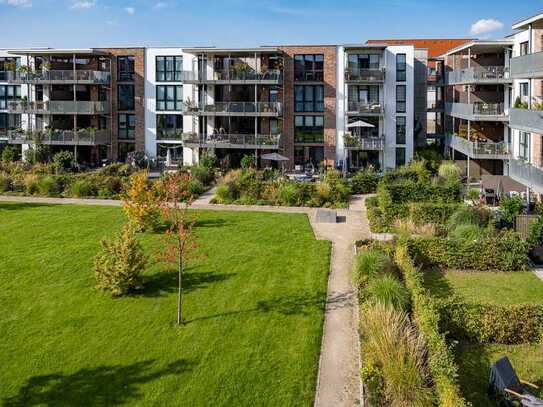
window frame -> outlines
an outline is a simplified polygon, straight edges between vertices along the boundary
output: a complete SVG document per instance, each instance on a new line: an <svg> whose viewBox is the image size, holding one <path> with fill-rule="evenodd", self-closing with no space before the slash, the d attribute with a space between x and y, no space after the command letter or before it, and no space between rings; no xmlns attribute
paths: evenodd
<svg viewBox="0 0 543 407"><path fill-rule="evenodd" d="M117 80L120 82L130 82L134 81L135 69L135 57L132 55L123 55L121 56L117 56ZM122 68L129 68L127 70Z"/></svg>
<svg viewBox="0 0 543 407"><path fill-rule="evenodd" d="M407 67L407 55L404 53L398 53L400 54L396 54L396 81L399 82L406 82L407 79L406 75ZM400 61L400 57L401 57L405 58L403 62Z"/></svg>
<svg viewBox="0 0 543 407"><path fill-rule="evenodd" d="M119 140L135 140L136 120L136 115L133 113L119 113L117 116L117 134ZM121 128L121 117L124 117L125 126ZM131 125L131 119L133 117L133 124Z"/></svg>
<svg viewBox="0 0 543 407"><path fill-rule="evenodd" d="M294 118L294 140L295 144L324 144L324 131L325 129L324 116L320 115L296 115ZM296 123L302 120L304 124L301 126ZM309 119L313 121L313 124L308 124ZM317 125L317 121L323 123Z"/></svg>
<svg viewBox="0 0 543 407"><path fill-rule="evenodd" d="M173 55L160 55L155 57L155 82L182 82L183 62L183 56ZM172 69L168 69L168 61L169 57L173 59L172 65ZM163 60L163 70L159 70L159 60ZM179 70L177 70L178 62L180 63ZM168 73L171 74L170 79L168 79Z"/></svg>
<svg viewBox="0 0 543 407"><path fill-rule="evenodd" d="M406 147L396 147L395 152L395 161L396 167L403 166L406 164ZM402 158L400 161L399 158L399 153L402 153Z"/></svg>
<svg viewBox="0 0 543 407"><path fill-rule="evenodd" d="M7 110L9 102L17 101L21 99L21 85L0 85L0 110Z"/></svg>
<svg viewBox="0 0 543 407"><path fill-rule="evenodd" d="M156 111L183 111L183 85L156 85ZM173 88L173 97L171 100L169 97L169 90ZM160 89L164 89L163 94L165 98L159 97L161 92ZM173 103L171 108L168 107L169 103ZM180 92L180 98L179 95L179 90Z"/></svg>
<svg viewBox="0 0 543 407"><path fill-rule="evenodd" d="M396 85L396 113L406 113L407 109L407 86L405 85ZM398 98L402 92L399 92L400 89L403 89L403 99Z"/></svg>
<svg viewBox="0 0 543 407"><path fill-rule="evenodd" d="M396 119L396 144L399 145L405 145L406 143L407 121L407 117L405 116L397 116ZM403 124L399 122L403 120Z"/></svg>
<svg viewBox="0 0 543 407"><path fill-rule="evenodd" d="M161 113L156 115L156 128L157 140L164 139L171 139L171 135L177 136L180 130L181 136L183 132L183 115L177 114L165 114ZM174 126L173 128L158 126L163 123L167 123L167 117L174 117Z"/></svg>
<svg viewBox="0 0 543 407"><path fill-rule="evenodd" d="M134 111L135 109L135 86L132 84L118 84L117 87L117 109L120 111ZM131 89L131 101L127 108L124 107L126 106L121 105L122 101L121 100L121 88L124 88Z"/></svg>
<svg viewBox="0 0 543 407"><path fill-rule="evenodd" d="M324 82L324 54L294 54L294 77L296 82L301 81L305 81ZM310 68L306 65L311 64Z"/></svg>
<svg viewBox="0 0 543 407"><path fill-rule="evenodd" d="M294 92L294 100L295 112L303 113L304 112L324 112L324 85L295 85ZM300 94L299 90L301 90L301 99L297 98ZM318 95L322 97L322 99L318 99ZM309 90L310 96L308 93Z"/></svg>

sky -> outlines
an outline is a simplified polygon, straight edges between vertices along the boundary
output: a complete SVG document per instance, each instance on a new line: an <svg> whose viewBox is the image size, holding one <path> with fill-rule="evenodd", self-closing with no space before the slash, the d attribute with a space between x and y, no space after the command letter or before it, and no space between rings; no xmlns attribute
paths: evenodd
<svg viewBox="0 0 543 407"><path fill-rule="evenodd" d="M466 0L312 0L105 0L0 0L0 48L33 47L55 47L60 48L118 46L193 46L246 47L262 45L297 44L335 44L364 42L368 39L403 38L499 38L510 33L512 23L526 17L543 12L543 0Z"/></svg>

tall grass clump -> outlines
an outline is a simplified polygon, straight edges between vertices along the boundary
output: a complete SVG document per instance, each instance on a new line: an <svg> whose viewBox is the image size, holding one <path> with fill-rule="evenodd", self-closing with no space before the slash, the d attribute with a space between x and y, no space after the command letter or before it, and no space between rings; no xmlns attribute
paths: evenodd
<svg viewBox="0 0 543 407"><path fill-rule="evenodd" d="M365 290L371 303L378 303L389 306L402 311L407 311L409 307L410 297L409 293L401 281L396 277L390 274L386 274L374 279L370 280Z"/></svg>
<svg viewBox="0 0 543 407"><path fill-rule="evenodd" d="M448 180L459 180L461 175L460 168L454 164L455 163L451 161L448 161L441 163L438 169L438 173L439 177Z"/></svg>
<svg viewBox="0 0 543 407"><path fill-rule="evenodd" d="M392 269L392 261L382 251L376 248L371 248L359 254L355 258L353 274L353 282L359 287L366 285L368 281L373 279L383 273L389 273Z"/></svg>
<svg viewBox="0 0 543 407"><path fill-rule="evenodd" d="M375 366L381 374L383 384L381 397L386 405L402 407L418 407L433 406L433 393L428 384L425 361L426 352L424 342L410 321L406 313L381 304L375 304L365 308L361 320L361 324L363 353L367 362Z"/></svg>

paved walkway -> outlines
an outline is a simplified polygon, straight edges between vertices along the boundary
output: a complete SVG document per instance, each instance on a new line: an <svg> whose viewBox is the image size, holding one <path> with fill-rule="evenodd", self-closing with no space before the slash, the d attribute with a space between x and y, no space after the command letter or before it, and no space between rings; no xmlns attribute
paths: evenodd
<svg viewBox="0 0 543 407"><path fill-rule="evenodd" d="M362 405L359 373L360 365L360 355L358 331L358 303L356 293L351 284L351 271L354 254L354 241L370 237L363 196L353 196L349 208L337 212L342 222L333 224L315 222L315 208L261 206L215 205L209 203L215 190L210 190L193 202L193 208L197 209L291 213L304 213L308 216L317 239L332 241L332 247L330 273L328 284L326 308L315 403L316 407L348 407ZM0 196L0 202L5 201L31 203L58 204L100 205L120 206L122 201L91 199L43 198L31 197Z"/></svg>

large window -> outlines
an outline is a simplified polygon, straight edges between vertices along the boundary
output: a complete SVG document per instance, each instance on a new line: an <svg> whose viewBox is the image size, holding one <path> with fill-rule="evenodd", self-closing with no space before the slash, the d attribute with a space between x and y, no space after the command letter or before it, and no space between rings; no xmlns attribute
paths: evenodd
<svg viewBox="0 0 543 407"><path fill-rule="evenodd" d="M299 85L295 87L295 112L324 112L324 87L321 85Z"/></svg>
<svg viewBox="0 0 543 407"><path fill-rule="evenodd" d="M396 144L406 144L406 117L402 116L397 116L396 119Z"/></svg>
<svg viewBox="0 0 543 407"><path fill-rule="evenodd" d="M21 98L21 85L12 86L0 85L0 110L4 110L8 108L8 102L16 100Z"/></svg>
<svg viewBox="0 0 543 407"><path fill-rule="evenodd" d="M406 86L404 85L397 85L396 88L396 112L399 113L405 113L406 111Z"/></svg>
<svg viewBox="0 0 543 407"><path fill-rule="evenodd" d="M0 80L6 80L6 72L10 71L14 72L19 65L20 67L20 58L8 57L0 57Z"/></svg>
<svg viewBox="0 0 543 407"><path fill-rule="evenodd" d="M364 103L368 104L373 103L379 103L379 85L360 85L358 86L348 86L348 98L349 102Z"/></svg>
<svg viewBox="0 0 543 407"><path fill-rule="evenodd" d="M128 139L130 140L135 138L135 131L136 119L134 114L118 114L118 139Z"/></svg>
<svg viewBox="0 0 543 407"><path fill-rule="evenodd" d="M134 81L134 65L135 58L132 56L121 56L117 58L118 81Z"/></svg>
<svg viewBox="0 0 543 407"><path fill-rule="evenodd" d="M295 116L295 143L324 143L324 116L310 116L304 115L302 116Z"/></svg>
<svg viewBox="0 0 543 407"><path fill-rule="evenodd" d="M323 81L324 77L323 73L324 69L324 55L320 54L306 54L302 55L294 55L294 64L295 80L298 81Z"/></svg>
<svg viewBox="0 0 543 407"><path fill-rule="evenodd" d="M161 82L165 82L182 81L182 70L183 60L181 56L156 56L156 81Z"/></svg>
<svg viewBox="0 0 543 407"><path fill-rule="evenodd" d="M396 80L399 81L406 81L406 54L397 54L396 57Z"/></svg>
<svg viewBox="0 0 543 407"><path fill-rule="evenodd" d="M183 103L183 87L180 85L158 85L156 88L156 107L157 111L181 111Z"/></svg>
<svg viewBox="0 0 543 407"><path fill-rule="evenodd" d="M172 115L158 114L157 117L157 139L169 139L176 138L180 139L183 132L183 115Z"/></svg>
<svg viewBox="0 0 543 407"><path fill-rule="evenodd" d="M521 56L529 54L529 42L524 42L520 43L520 54Z"/></svg>
<svg viewBox="0 0 543 407"><path fill-rule="evenodd" d="M519 158L528 161L530 160L530 133L524 132L520 132L519 143Z"/></svg>
<svg viewBox="0 0 543 407"><path fill-rule="evenodd" d="M348 54L348 67L350 70L357 71L361 69L369 69L376 70L380 68L380 54Z"/></svg>
<svg viewBox="0 0 543 407"><path fill-rule="evenodd" d="M396 149L396 166L398 167L406 164L406 151L405 147L399 147L397 148Z"/></svg>
<svg viewBox="0 0 543 407"><path fill-rule="evenodd" d="M134 89L134 85L122 84L124 85L118 85L118 110L125 111L130 111L135 109Z"/></svg>
<svg viewBox="0 0 543 407"><path fill-rule="evenodd" d="M16 114L0 113L0 130L16 129L20 129L21 127L21 116L20 114Z"/></svg>

